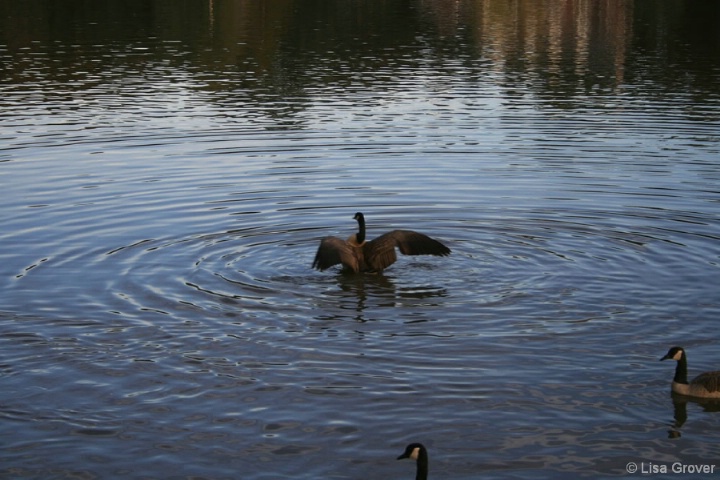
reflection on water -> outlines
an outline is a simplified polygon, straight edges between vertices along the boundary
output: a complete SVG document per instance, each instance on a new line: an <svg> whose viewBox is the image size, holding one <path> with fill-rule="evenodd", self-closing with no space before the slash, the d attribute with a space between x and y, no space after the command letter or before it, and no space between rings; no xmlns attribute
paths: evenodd
<svg viewBox="0 0 720 480"><path fill-rule="evenodd" d="M210 114L196 99L212 102L228 117L258 125L294 127L309 124L303 113L320 104L346 97L350 91L358 94L356 101L375 103L387 95L400 94L415 82L424 82L442 99L460 79L470 84L490 83L504 90L505 103L519 103L538 100L562 108L621 108L607 97L610 93L646 96L650 100L669 91L684 98L716 94L714 70L691 59L712 60L720 44L713 28L702 28L703 23L717 15L717 7L705 2L612 2L569 0L560 2L508 1L421 2L399 5L395 2L360 3L330 2L297 2L286 0L268 4L249 1L187 2L150 1L111 2L104 8L89 8L84 2L69 1L61 8L51 8L43 1L3 4L2 50L4 87L15 95L3 101L8 108L36 110L21 98L43 95L48 113L69 114L84 110L105 111L92 124L102 125L117 117L117 108L130 115L150 84L161 84L168 95L150 100L147 114L197 116ZM696 113L717 119L716 108ZM123 94L115 101L108 101L116 92Z"/></svg>
<svg viewBox="0 0 720 480"><path fill-rule="evenodd" d="M688 415L687 410L688 404L701 406L703 412L720 412L720 400L716 399L705 399L688 397L671 392L673 408L673 415L674 421L668 433L668 438L678 438L682 436L681 430L683 426L688 420Z"/></svg>
<svg viewBox="0 0 720 480"><path fill-rule="evenodd" d="M717 2L678 1L524 0L294 1L141 0L100 2L31 0L0 3L0 168L3 229L0 233L0 438L4 439L0 476L31 478L347 478L408 476L394 456L407 443L420 440L431 450L431 478L567 478L625 476L627 462L709 464L719 457L716 407L668 397L668 371L657 364L658 352L677 342L692 347L699 366L716 361L719 246L720 64ZM358 209L373 214L373 231L410 228L444 240L454 253L445 259L406 256L381 275L342 275L310 268L320 238L355 229L351 217Z"/></svg>

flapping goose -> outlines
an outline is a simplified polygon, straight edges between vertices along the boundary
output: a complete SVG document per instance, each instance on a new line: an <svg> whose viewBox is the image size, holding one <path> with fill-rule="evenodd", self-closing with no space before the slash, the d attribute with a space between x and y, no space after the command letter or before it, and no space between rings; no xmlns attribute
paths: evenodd
<svg viewBox="0 0 720 480"><path fill-rule="evenodd" d="M371 241L366 241L365 221L363 213L357 212L354 217L360 227L358 233L352 235L346 240L331 236L323 238L317 251L312 267L322 271L338 264L342 264L346 272L371 272L380 273L395 262L397 258L395 247L399 249L402 254L409 255L427 255L446 256L450 254L451 250L440 242L420 233L409 230L394 230L384 234Z"/></svg>

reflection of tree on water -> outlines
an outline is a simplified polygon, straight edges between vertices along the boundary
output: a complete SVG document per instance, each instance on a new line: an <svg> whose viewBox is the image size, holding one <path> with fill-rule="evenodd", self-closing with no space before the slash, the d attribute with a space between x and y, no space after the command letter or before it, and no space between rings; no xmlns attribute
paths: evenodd
<svg viewBox="0 0 720 480"><path fill-rule="evenodd" d="M655 93L686 91L698 96L717 90L714 71L696 58L716 58L720 42L712 21L720 11L720 2L657 3L580 1L541 2L504 0L336 2L324 0L258 2L254 0L199 2L195 0L102 2L46 2L29 0L22 2L0 2L0 44L8 45L3 72L21 89L37 90L37 71L51 71L53 82L83 94L83 101L92 101L99 85L126 85L128 79L146 81L181 79L176 87L203 94L202 101L219 104L228 117L276 128L303 125L303 112L319 102L331 102L336 91L356 90L359 98L387 98L406 89L408 75L438 90L464 82L471 86L484 81L497 84L513 101L517 92L545 99L547 104L560 106L569 102L607 101L606 91L630 85L653 83Z"/></svg>
<svg viewBox="0 0 720 480"><path fill-rule="evenodd" d="M704 412L720 412L720 399L706 399L690 397L671 392L674 414L673 412L674 421L668 433L668 438L678 438L682 435L680 430L688 419L687 408L688 403L692 403L700 405Z"/></svg>

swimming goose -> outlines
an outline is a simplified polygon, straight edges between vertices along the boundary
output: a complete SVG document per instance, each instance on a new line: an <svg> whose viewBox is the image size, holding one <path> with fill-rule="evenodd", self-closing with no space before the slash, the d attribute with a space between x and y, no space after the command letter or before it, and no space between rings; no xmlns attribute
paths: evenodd
<svg viewBox="0 0 720 480"><path fill-rule="evenodd" d="M403 454L397 457L397 460L408 458L416 460L417 469L416 476L416 480L427 480L428 476L428 456L426 448L420 443L411 443L406 448Z"/></svg>
<svg viewBox="0 0 720 480"><path fill-rule="evenodd" d="M371 272L380 273L386 268L395 262L397 258L395 248L399 249L402 254L409 255L426 255L446 256L452 253L450 249L438 241L418 232L407 230L396 230L386 233L371 241L366 241L365 222L364 215L358 211L353 218L358 222L359 232L350 236L347 241L331 236L322 239L313 262L312 267L321 271L341 263L347 272Z"/></svg>
<svg viewBox="0 0 720 480"><path fill-rule="evenodd" d="M687 378L687 355L682 347L675 346L671 348L665 356L659 360L673 359L678 362L676 368L674 377L671 388L673 392L683 395L702 398L715 398L720 399L720 371L706 372L699 375L689 382Z"/></svg>

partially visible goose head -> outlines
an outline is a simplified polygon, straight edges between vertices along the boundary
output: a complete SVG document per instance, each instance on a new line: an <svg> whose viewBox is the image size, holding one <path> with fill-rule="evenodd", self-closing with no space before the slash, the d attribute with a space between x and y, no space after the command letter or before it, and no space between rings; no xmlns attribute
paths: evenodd
<svg viewBox="0 0 720 480"><path fill-rule="evenodd" d="M674 346L659 360L673 360L677 361L675 373L671 387L672 391L678 394L700 398L707 398L720 399L720 371L705 372L695 377L692 381L688 381L687 372L687 356L684 349L678 346Z"/></svg>
<svg viewBox="0 0 720 480"><path fill-rule="evenodd" d="M406 446L404 453L397 457L397 460L410 458L411 459L416 460L417 469L416 474L416 480L427 480L428 476L428 456L426 448L420 443L412 443Z"/></svg>

